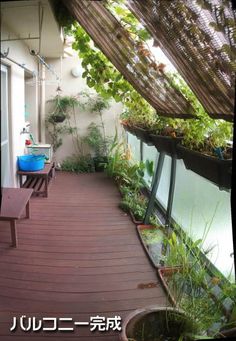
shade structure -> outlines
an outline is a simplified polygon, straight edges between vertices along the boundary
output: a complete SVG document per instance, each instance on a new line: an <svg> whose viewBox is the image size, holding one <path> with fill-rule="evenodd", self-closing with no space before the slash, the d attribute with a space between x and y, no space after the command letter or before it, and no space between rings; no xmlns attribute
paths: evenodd
<svg viewBox="0 0 236 341"><path fill-rule="evenodd" d="M127 3L129 8L133 13L149 31L155 40L155 45L160 47L167 56L196 95L208 114L213 118L222 118L228 121L233 121L235 88L236 54L236 36L235 13L232 8L230 1L214 0L176 0L172 1L166 0L128 0Z"/></svg>
<svg viewBox="0 0 236 341"><path fill-rule="evenodd" d="M130 34L106 7L106 2L102 1L70 0L72 1L63 1L70 12L79 23L88 33L95 43L125 78L157 111L159 115L173 117L186 118L195 117L195 113L190 103L172 83L167 74L160 69L152 67L154 61L147 55L143 55L139 44L133 40Z"/></svg>

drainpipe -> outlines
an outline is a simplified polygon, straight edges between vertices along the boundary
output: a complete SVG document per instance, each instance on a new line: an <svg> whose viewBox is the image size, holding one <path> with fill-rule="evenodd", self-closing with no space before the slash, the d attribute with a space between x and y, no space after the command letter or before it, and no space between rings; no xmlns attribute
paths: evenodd
<svg viewBox="0 0 236 341"><path fill-rule="evenodd" d="M40 79L39 84L39 123L38 127L39 131L39 142L44 143L45 143L45 67L43 64L39 63L39 75Z"/></svg>

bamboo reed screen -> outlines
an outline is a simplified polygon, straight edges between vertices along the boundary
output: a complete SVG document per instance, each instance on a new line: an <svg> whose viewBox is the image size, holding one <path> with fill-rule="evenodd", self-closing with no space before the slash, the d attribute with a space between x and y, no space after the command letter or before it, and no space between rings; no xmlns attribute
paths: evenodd
<svg viewBox="0 0 236 341"><path fill-rule="evenodd" d="M95 43L113 64L139 93L157 110L158 114L165 116L185 118L194 117L195 113L191 105L181 93L179 90L172 86L171 81L162 69L155 69L151 67L153 61L150 56L146 56L140 53L140 48L131 37L129 33L105 6L105 2L101 1L72 0L68 1L64 0L64 4L79 23L88 33Z"/></svg>
<svg viewBox="0 0 236 341"><path fill-rule="evenodd" d="M148 30L154 38L155 45L160 47L170 60L197 96L207 112L213 118L222 118L228 121L233 121L235 88L236 54L236 36L235 13L232 8L230 0L176 0L172 1L166 0L127 0L128 7Z"/></svg>

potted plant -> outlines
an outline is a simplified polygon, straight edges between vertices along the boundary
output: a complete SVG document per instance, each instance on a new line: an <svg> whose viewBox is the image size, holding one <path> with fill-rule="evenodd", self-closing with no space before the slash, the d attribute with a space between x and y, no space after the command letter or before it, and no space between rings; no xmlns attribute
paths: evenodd
<svg viewBox="0 0 236 341"><path fill-rule="evenodd" d="M143 224L144 225L137 225L137 231L142 244L150 260L154 267L158 268L163 266L164 265L163 258L165 255L163 254L164 250L163 248L163 244L165 237L165 233L164 229L160 226L151 225L147 225Z"/></svg>
<svg viewBox="0 0 236 341"><path fill-rule="evenodd" d="M153 143L158 151L160 152L164 152L166 155L171 156L175 155L177 158L176 146L182 141L183 137L183 133L181 129L181 124L179 119L175 119L162 117L159 117L156 123L152 128L152 131L150 135Z"/></svg>
<svg viewBox="0 0 236 341"><path fill-rule="evenodd" d="M47 101L53 104L52 111L48 114L46 118L45 123L51 142L54 152L62 145L63 141L63 136L69 134L73 135L74 131L77 133L77 127L72 128L69 120L72 113L75 118L75 108L79 105L79 102L75 96L60 96L60 87L57 90L57 95L53 98ZM78 143L78 139L77 140Z"/></svg>
<svg viewBox="0 0 236 341"><path fill-rule="evenodd" d="M153 305L140 309L138 309L128 315L123 322L123 326L120 338L121 341L144 341L167 340L192 340L194 339L193 335L197 333L197 328L193 321L182 311L179 309L167 306L157 306Z"/></svg>
<svg viewBox="0 0 236 341"><path fill-rule="evenodd" d="M57 90L57 95L52 99L51 99L47 101L53 103L53 109L51 113L48 116L47 120L51 123L61 123L65 121L65 119L69 117L69 111L74 107L78 106L79 102L75 96L61 96L58 89Z"/></svg>
<svg viewBox="0 0 236 341"><path fill-rule="evenodd" d="M174 306L179 308L186 312L191 312L192 319L197 322L199 329L204 335L213 336L217 334L223 324L226 320L226 316L223 305L224 305L223 296L215 286L215 279L208 270L208 263L207 259L203 259L201 255L203 240L199 239L194 241L187 237L185 233L180 231L178 235L172 232L165 242L168 244L166 248L165 259L165 266L158 269L158 274L169 299ZM205 254L211 251L209 250L204 251Z"/></svg>
<svg viewBox="0 0 236 341"><path fill-rule="evenodd" d="M107 150L109 142L109 139L103 137L99 128L96 124L92 122L88 127L88 132L87 136L83 139L92 149L94 153L93 159L94 163L95 171L99 172L104 171L106 165L108 161Z"/></svg>
<svg viewBox="0 0 236 341"><path fill-rule="evenodd" d="M125 130L126 130L148 145L153 145L150 135L151 128L156 121L156 115L154 115L153 111L148 110L150 111L145 112L141 111L142 110L133 112L126 109L122 114L121 116L122 120L121 122Z"/></svg>
<svg viewBox="0 0 236 341"><path fill-rule="evenodd" d="M207 179L217 185L221 189L231 189L232 163L232 147L228 146L228 141L230 141L232 137L232 126L230 123L222 121L216 122L211 122L211 125L206 133L205 128L199 128L199 125L203 124L203 122L193 121L189 120L186 124L184 137L181 145L177 146L178 157L183 159L186 168Z"/></svg>

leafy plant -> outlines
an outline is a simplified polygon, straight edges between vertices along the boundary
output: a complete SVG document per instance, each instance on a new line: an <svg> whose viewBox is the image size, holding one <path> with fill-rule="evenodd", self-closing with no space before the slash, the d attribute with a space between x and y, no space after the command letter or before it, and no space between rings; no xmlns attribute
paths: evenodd
<svg viewBox="0 0 236 341"><path fill-rule="evenodd" d="M167 240L169 247L165 260L165 264L174 268L177 265L181 266L179 270L172 273L167 279L169 288L176 301L178 307L184 310L185 313L194 321L198 328L198 333L205 336L207 332L212 337L217 334L224 320L222 309L220 301L216 301L212 299L211 287L209 286L208 277L207 263L203 261L200 256L202 247L203 240L199 239L194 242L189 240L184 233L176 235L173 231Z"/></svg>
<svg viewBox="0 0 236 341"><path fill-rule="evenodd" d="M73 155L68 157L62 162L61 169L64 171L79 173L85 173L94 172L94 164L92 159L89 155L85 156L83 156Z"/></svg>
<svg viewBox="0 0 236 341"><path fill-rule="evenodd" d="M77 124L76 119L75 108L81 104L75 96L63 96L59 95L59 89L57 89L57 95L53 98L47 101L53 104L52 111L47 115L45 123L53 148L54 153L62 144L64 135L71 134L73 138L73 142L76 148L81 152L81 142L78 135ZM70 121L71 116L73 116L75 125L76 126L72 127Z"/></svg>
<svg viewBox="0 0 236 341"><path fill-rule="evenodd" d="M99 128L96 124L92 122L88 127L87 130L88 130L88 134L84 137L83 141L89 145L92 149L95 154L94 156L97 158L101 158L105 156L107 156L107 151L110 141L110 139L106 137L105 138L103 137Z"/></svg>
<svg viewBox="0 0 236 341"><path fill-rule="evenodd" d="M139 193L131 191L130 192L125 194L120 204L119 205L120 208L126 212L132 212L136 220L143 220L144 218L147 206L147 200L144 196Z"/></svg>

